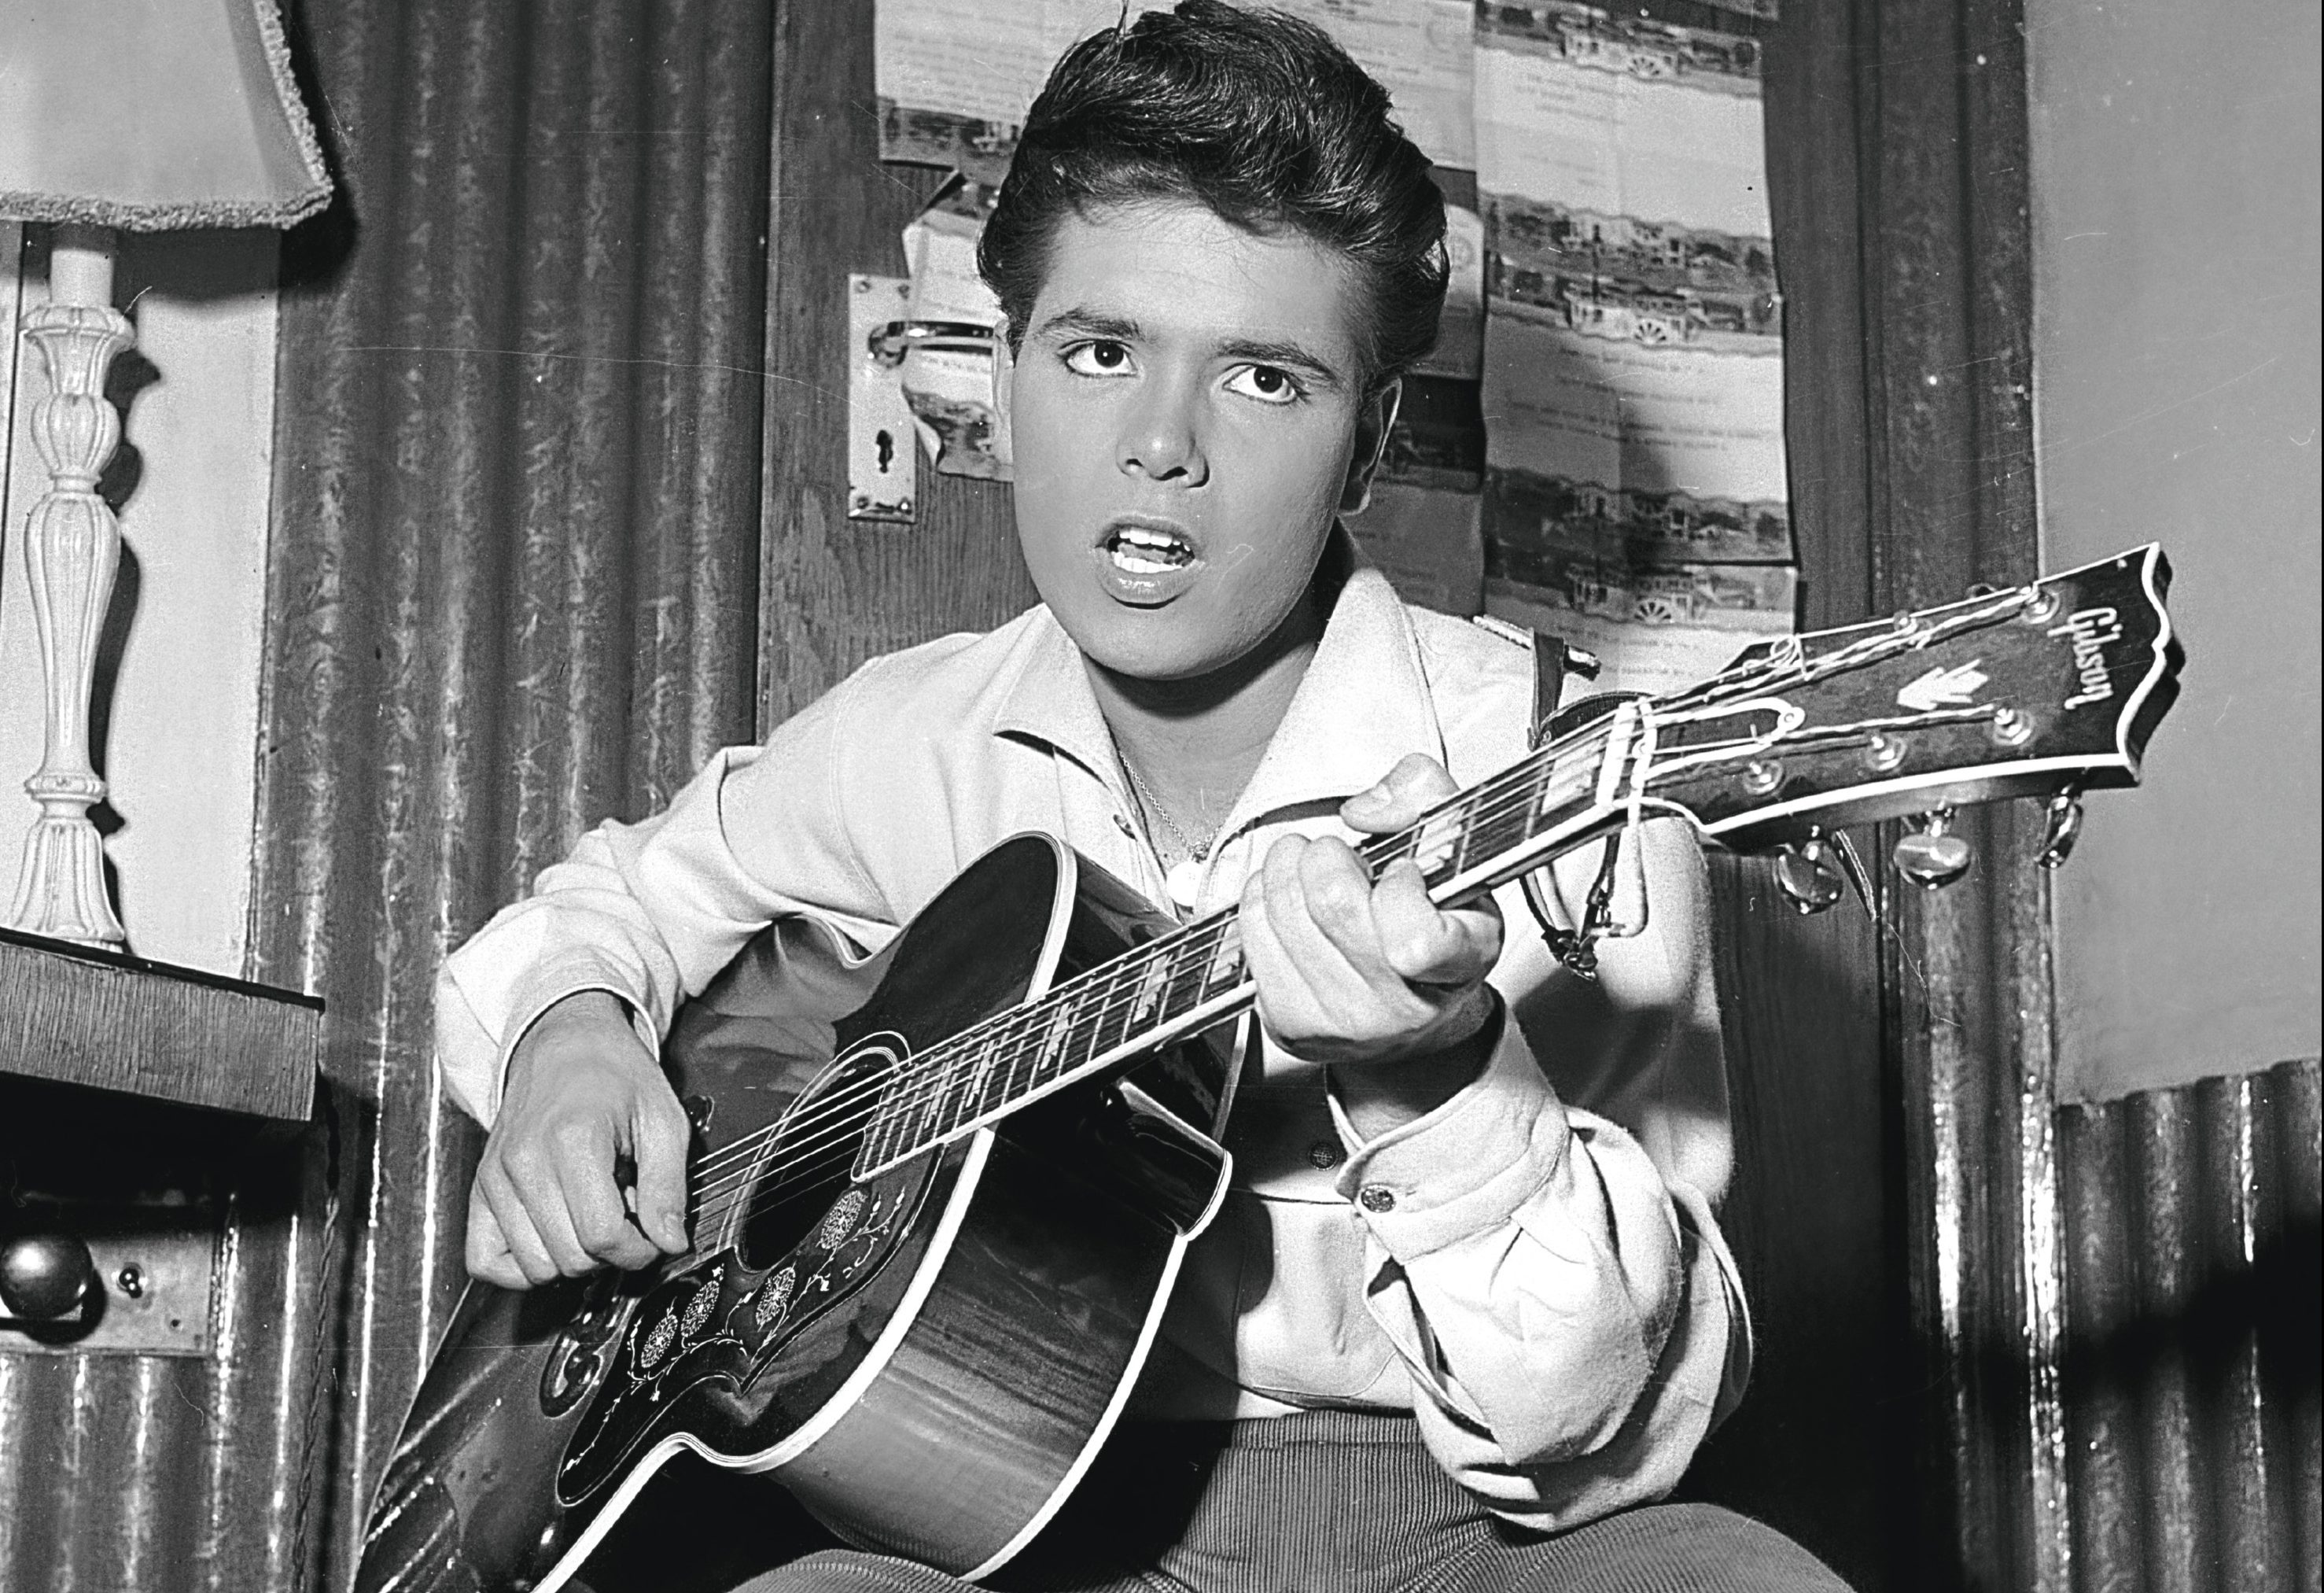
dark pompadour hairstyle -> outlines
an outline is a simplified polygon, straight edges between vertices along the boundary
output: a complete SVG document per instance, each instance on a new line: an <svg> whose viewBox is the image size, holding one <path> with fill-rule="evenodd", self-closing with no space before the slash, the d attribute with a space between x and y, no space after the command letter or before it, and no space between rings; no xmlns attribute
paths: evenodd
<svg viewBox="0 0 2324 1593"><path fill-rule="evenodd" d="M1370 383L1400 374L1434 347L1447 277L1443 202L1423 155L1389 118L1388 95L1318 27L1277 12L1238 9L1215 0L1182 0L1172 13L1148 12L1125 30L1108 30L1080 42L1057 62L1032 107L979 250L980 271L1009 315L1011 338L1020 338L1047 272L1056 229L1066 215L1156 199L1197 201L1231 224L1260 232L1295 231L1349 260L1368 297L1368 324L1356 329Z"/></svg>

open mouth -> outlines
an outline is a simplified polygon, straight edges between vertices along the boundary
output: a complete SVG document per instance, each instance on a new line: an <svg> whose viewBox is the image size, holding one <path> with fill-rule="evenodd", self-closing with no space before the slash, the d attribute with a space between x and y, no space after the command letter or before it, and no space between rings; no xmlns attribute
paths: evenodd
<svg viewBox="0 0 2324 1593"><path fill-rule="evenodd" d="M1128 574L1147 576L1167 574L1192 564L1198 557L1194 544L1182 535L1167 528L1136 523L1118 523L1111 528L1102 546L1116 568Z"/></svg>

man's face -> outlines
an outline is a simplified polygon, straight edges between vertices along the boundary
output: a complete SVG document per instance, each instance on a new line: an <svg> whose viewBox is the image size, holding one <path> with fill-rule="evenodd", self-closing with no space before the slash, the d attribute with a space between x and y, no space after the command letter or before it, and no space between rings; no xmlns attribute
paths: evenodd
<svg viewBox="0 0 2324 1593"><path fill-rule="evenodd" d="M1191 680L1233 662L1268 638L1305 595L1335 514L1358 507L1392 396L1364 397L1356 335L1361 292L1342 259L1296 233L1255 236L1193 203L1153 201L1063 221L1013 368L996 372L1013 435L1016 518L1025 557L1040 594L1084 653L1104 669L1146 680Z"/></svg>

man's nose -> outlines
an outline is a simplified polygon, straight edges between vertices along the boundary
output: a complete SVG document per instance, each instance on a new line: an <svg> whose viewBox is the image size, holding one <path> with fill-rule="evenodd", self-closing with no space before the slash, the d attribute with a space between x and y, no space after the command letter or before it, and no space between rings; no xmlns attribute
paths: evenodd
<svg viewBox="0 0 2324 1593"><path fill-rule="evenodd" d="M1124 474L1187 486L1202 485L1207 479L1207 460L1202 440L1197 396L1169 383L1157 383L1148 387L1129 414L1117 449L1119 466Z"/></svg>

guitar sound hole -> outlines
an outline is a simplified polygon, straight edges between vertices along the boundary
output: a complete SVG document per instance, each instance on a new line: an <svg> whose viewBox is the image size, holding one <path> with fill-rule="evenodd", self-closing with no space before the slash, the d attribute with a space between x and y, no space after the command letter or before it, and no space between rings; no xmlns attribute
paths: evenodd
<svg viewBox="0 0 2324 1593"><path fill-rule="evenodd" d="M838 1061L818 1077L786 1114L779 1131L758 1172L739 1244L744 1266L755 1270L769 1268L816 1232L848 1187L847 1175L860 1145L862 1127L894 1060L889 1052L873 1046Z"/></svg>

